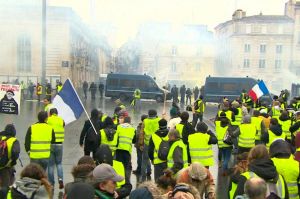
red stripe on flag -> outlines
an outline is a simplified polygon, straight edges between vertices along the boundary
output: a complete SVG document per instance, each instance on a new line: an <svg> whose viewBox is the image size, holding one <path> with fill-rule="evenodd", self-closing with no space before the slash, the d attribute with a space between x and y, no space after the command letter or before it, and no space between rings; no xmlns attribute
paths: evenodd
<svg viewBox="0 0 300 199"><path fill-rule="evenodd" d="M249 94L249 96L253 99L251 100L256 101L257 100L257 96L255 92L251 89L248 94Z"/></svg>

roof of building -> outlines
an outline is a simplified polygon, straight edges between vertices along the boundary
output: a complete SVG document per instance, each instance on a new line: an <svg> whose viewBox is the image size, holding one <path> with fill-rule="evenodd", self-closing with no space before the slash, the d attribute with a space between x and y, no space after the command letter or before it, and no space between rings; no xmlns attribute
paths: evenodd
<svg viewBox="0 0 300 199"><path fill-rule="evenodd" d="M293 23L294 21L293 19L287 16L283 15L265 15L259 14L261 15L256 15L243 17L239 19L235 19L227 21L218 25L216 28L220 28L235 22L253 23Z"/></svg>

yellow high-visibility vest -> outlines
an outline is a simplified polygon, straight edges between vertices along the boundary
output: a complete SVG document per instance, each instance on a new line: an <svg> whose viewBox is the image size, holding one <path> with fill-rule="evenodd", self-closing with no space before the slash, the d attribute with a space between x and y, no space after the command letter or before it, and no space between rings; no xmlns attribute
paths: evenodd
<svg viewBox="0 0 300 199"><path fill-rule="evenodd" d="M254 125L252 124L242 124L239 126L240 130L240 134L238 140L238 145L239 147L250 148L254 147L255 145L256 129Z"/></svg>
<svg viewBox="0 0 300 199"><path fill-rule="evenodd" d="M182 134L184 126L184 125L180 123L175 125L175 129L178 130L179 133L181 138L182 138Z"/></svg>
<svg viewBox="0 0 300 199"><path fill-rule="evenodd" d="M266 146L269 150L271 144L277 139L285 139L286 137L285 133L283 131L282 134L279 136L278 136L275 134L270 130L268 130L269 137L269 141L266 145Z"/></svg>
<svg viewBox="0 0 300 199"><path fill-rule="evenodd" d="M238 110L238 114L236 115L235 116L235 121L230 123L233 125L235 125L239 126L240 125L242 121L242 116L243 118L242 114L242 110L239 106L237 109Z"/></svg>
<svg viewBox="0 0 300 199"><path fill-rule="evenodd" d="M201 163L205 166L213 166L214 164L213 153L211 144L208 144L210 137L210 135L205 133L195 132L197 133L192 134L188 136L189 150L190 155L191 157L191 161L192 163L196 162L200 162Z"/></svg>
<svg viewBox="0 0 300 199"><path fill-rule="evenodd" d="M290 119L285 121L278 120L278 121L282 128L282 133L283 131L286 135L288 140L291 140L291 132L289 130L290 126L291 128L292 122Z"/></svg>
<svg viewBox="0 0 300 199"><path fill-rule="evenodd" d="M65 131L64 127L64 123L63 119L55 114L54 114L50 116L49 115L47 122L54 130L55 136L55 142L64 142Z"/></svg>
<svg viewBox="0 0 300 199"><path fill-rule="evenodd" d="M101 139L101 143L99 144L104 144L108 145L112 152L113 157L114 155L117 147L118 141L118 136L117 131L115 132L114 137L112 141L108 141L105 131L105 129L101 129L100 131Z"/></svg>
<svg viewBox="0 0 300 199"><path fill-rule="evenodd" d="M261 119L263 118L255 117L251 117L251 124L253 124L255 126L256 130L256 135L255 140L261 140L261 124L263 120Z"/></svg>
<svg viewBox="0 0 300 199"><path fill-rule="evenodd" d="M233 112L229 110L225 111L220 110L219 112L218 110L218 117L220 117L220 115L223 111L226 115L226 116L230 121L231 122L232 122L232 118Z"/></svg>
<svg viewBox="0 0 300 199"><path fill-rule="evenodd" d="M115 160L113 160L113 166L112 166L118 175L122 176L123 178L124 176L124 180L120 181L122 182L117 182L117 187L118 189L122 187L125 183L125 169L123 164L121 164L123 163Z"/></svg>
<svg viewBox="0 0 300 199"><path fill-rule="evenodd" d="M174 150L177 148L175 147L180 147L182 149L183 161L184 163L183 168L189 167L188 166L188 160L187 151L186 147L182 141L183 140L177 140L179 141L175 141L170 148L167 158L167 165L169 169L173 168L174 164L173 156Z"/></svg>
<svg viewBox="0 0 300 199"><path fill-rule="evenodd" d="M131 154L132 150L132 141L135 135L135 130L132 126L124 127L121 125L120 124L117 128L118 140L118 145L117 149L129 151L128 152Z"/></svg>
<svg viewBox="0 0 300 199"><path fill-rule="evenodd" d="M279 173L279 177L276 184L276 189L277 193L274 193L281 198L285 198L285 182L282 176ZM247 180L254 177L258 177L257 176L254 172L248 171L241 174L242 175L247 178ZM269 184L267 181L267 185L269 188Z"/></svg>
<svg viewBox="0 0 300 199"><path fill-rule="evenodd" d="M45 159L50 157L50 151L52 138L52 134L53 128L49 125L45 123L38 123L31 125L31 134L30 153L30 158L33 159Z"/></svg>
<svg viewBox="0 0 300 199"><path fill-rule="evenodd" d="M228 126L223 127L221 126L221 122L219 121L217 121L215 122L216 126L216 136L218 140L218 147L221 148L228 147L232 147L229 145L224 143L223 140L225 135L228 128Z"/></svg>
<svg viewBox="0 0 300 199"><path fill-rule="evenodd" d="M0 139L3 140L8 139L6 140L8 155L8 162L4 167L0 167L0 169L7 167L10 167L11 165L12 160L11 159L12 151L12 147L14 143L17 139L15 137L11 137L7 139L7 137L5 136L1 136Z"/></svg>
<svg viewBox="0 0 300 199"><path fill-rule="evenodd" d="M295 160L294 159L292 155L287 159L279 158L272 158L272 160L274 163L274 164L276 167L277 172L284 177L285 181L286 181L290 199L299 199L298 190L299 178L298 180L299 174L299 162Z"/></svg>
<svg viewBox="0 0 300 199"><path fill-rule="evenodd" d="M148 118L144 119L144 143L147 145L149 145L149 142L152 134L156 132L159 128L159 123L158 123L161 118L157 117L158 118Z"/></svg>
<svg viewBox="0 0 300 199"><path fill-rule="evenodd" d="M152 138L154 145L154 159L153 163L154 165L165 162L167 161L163 160L162 160L158 158L158 153L159 147L162 141L162 140L167 141L168 141L168 135L164 137L160 137L154 133L152 136Z"/></svg>

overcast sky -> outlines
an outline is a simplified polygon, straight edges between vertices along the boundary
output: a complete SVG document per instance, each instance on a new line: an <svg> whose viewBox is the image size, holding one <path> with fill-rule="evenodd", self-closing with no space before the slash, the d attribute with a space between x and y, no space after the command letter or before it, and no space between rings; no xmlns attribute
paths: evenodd
<svg viewBox="0 0 300 199"><path fill-rule="evenodd" d="M289 0L94 0L95 4L94 8L95 14L95 21L100 22L110 23L118 28L118 42L121 42L129 37L133 37L139 24L149 21L154 22L171 22L177 24L204 24L208 25L209 30L213 30L215 26L230 19L235 9L242 9L247 12L247 16L261 13L265 14L280 15L284 14L284 4ZM48 0L48 5L70 6L79 14L84 21L90 22L91 18L91 0Z"/></svg>

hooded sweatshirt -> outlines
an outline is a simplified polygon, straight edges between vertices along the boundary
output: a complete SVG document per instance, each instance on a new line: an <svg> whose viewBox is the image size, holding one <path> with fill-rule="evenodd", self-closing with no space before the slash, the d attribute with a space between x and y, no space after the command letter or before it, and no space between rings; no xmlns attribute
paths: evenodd
<svg viewBox="0 0 300 199"><path fill-rule="evenodd" d="M16 181L12 188L12 198L17 199L24 199L24 196L29 199L45 199L49 198L48 192L47 192L46 188L42 184L40 180L33 179L31 178L25 177L21 179L17 181ZM34 197L31 196L34 194Z"/></svg>
<svg viewBox="0 0 300 199"><path fill-rule="evenodd" d="M271 159L256 159L251 162L248 167L249 171L249 172L253 172L259 177L263 179L268 183L274 183L276 184L279 178L279 176L277 172L273 162ZM238 185L235 193L234 198L239 195L243 195L244 193L244 187L246 180L247 180L245 176L241 175L239 178ZM287 187L285 183L285 193L288 193ZM288 196L288 194L285 195Z"/></svg>

